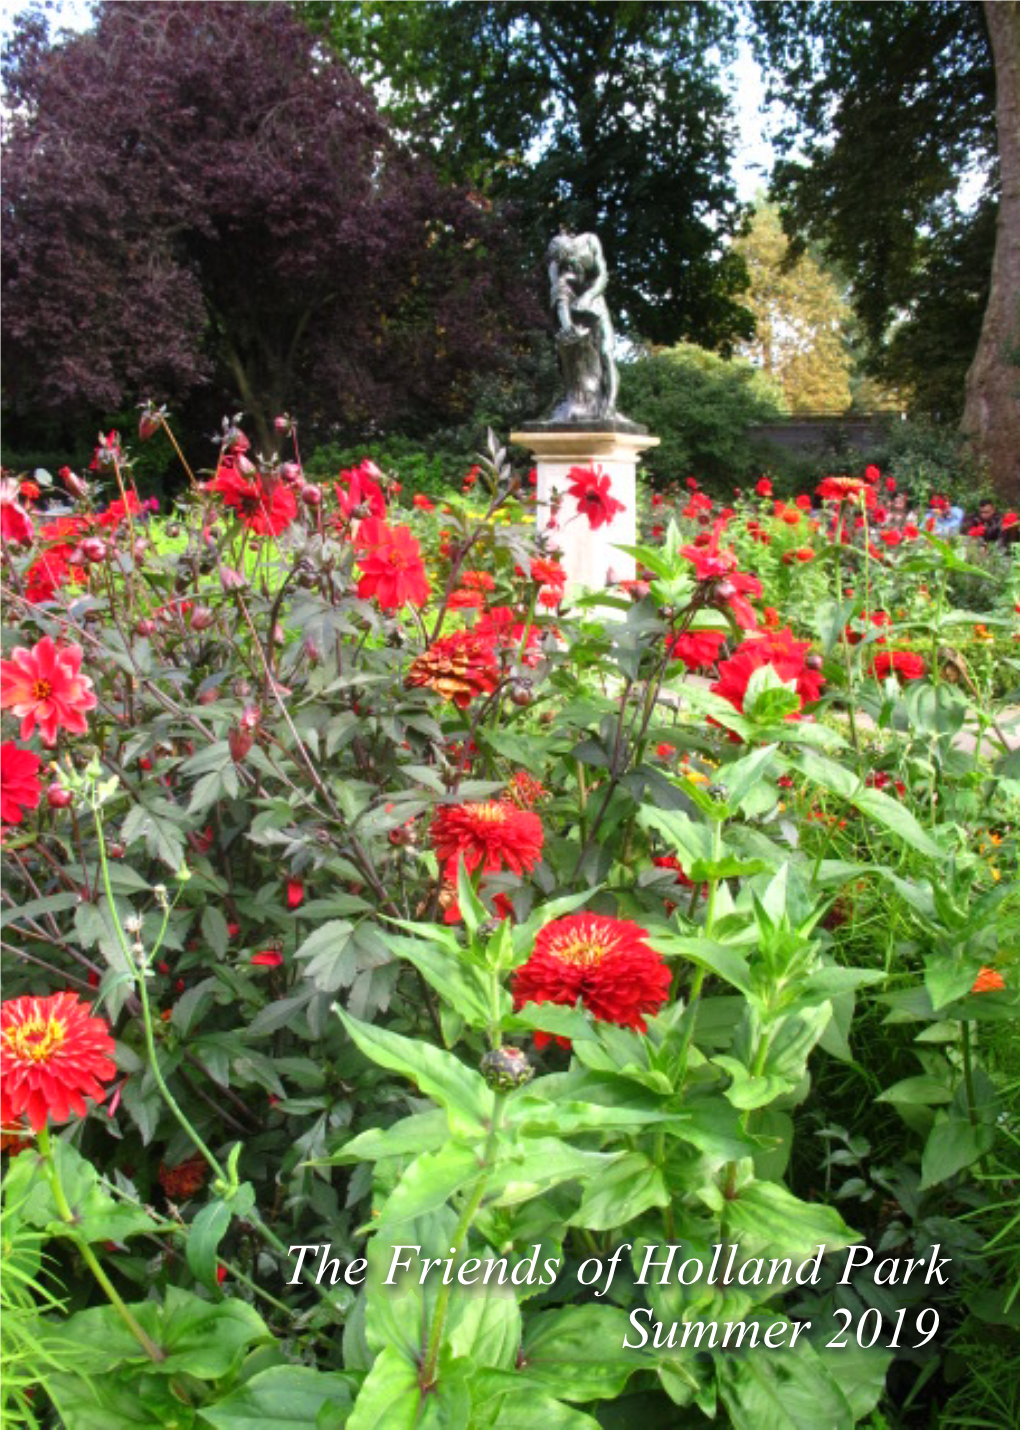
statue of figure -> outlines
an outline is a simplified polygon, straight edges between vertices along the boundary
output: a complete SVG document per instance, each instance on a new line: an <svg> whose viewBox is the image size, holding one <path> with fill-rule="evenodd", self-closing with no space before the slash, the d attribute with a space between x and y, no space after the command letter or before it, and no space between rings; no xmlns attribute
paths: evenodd
<svg viewBox="0 0 1020 1430"><path fill-rule="evenodd" d="M555 423L615 419L618 379L614 356L614 330L604 295L609 278L601 243L595 234L574 235L562 231L550 244L547 255L551 288L551 305L558 325L557 347L566 394L549 419Z"/></svg>

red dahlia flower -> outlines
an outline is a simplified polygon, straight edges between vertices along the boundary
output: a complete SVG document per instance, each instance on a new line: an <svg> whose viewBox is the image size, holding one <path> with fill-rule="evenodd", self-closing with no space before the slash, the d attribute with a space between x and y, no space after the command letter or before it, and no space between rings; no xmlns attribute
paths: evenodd
<svg viewBox="0 0 1020 1430"><path fill-rule="evenodd" d="M431 689L461 709L465 709L475 697L493 693L499 683L500 671L494 656L492 641L480 633L463 630L440 637L414 660L405 678L407 688L424 687Z"/></svg>
<svg viewBox="0 0 1020 1430"><path fill-rule="evenodd" d="M20 747L13 742L3 742L0 746L0 822L9 825L21 824L25 809L34 809L40 804L41 792L38 776L41 760L34 752Z"/></svg>
<svg viewBox="0 0 1020 1430"><path fill-rule="evenodd" d="M448 879L456 879L459 860L463 858L467 871L472 872L480 866L483 873L496 873L505 867L518 874L531 870L540 858L544 834L539 816L502 801L487 801L440 808L431 827L431 835L436 854Z"/></svg>
<svg viewBox="0 0 1020 1430"><path fill-rule="evenodd" d="M359 506L368 506L368 515L384 520L387 513L385 496L379 484L382 473L371 460L365 459L357 467L342 471L334 487L343 517L349 518ZM421 509L434 510L427 498L423 498L429 504ZM422 505L417 495L413 501L416 506Z"/></svg>
<svg viewBox="0 0 1020 1430"><path fill-rule="evenodd" d="M810 511L812 507L811 497L807 494L800 494L795 499L795 506L804 511Z"/></svg>
<svg viewBox="0 0 1020 1430"><path fill-rule="evenodd" d="M34 538L34 523L18 499L24 494L16 480L4 477L0 482L0 535L5 543L16 545L29 545Z"/></svg>
<svg viewBox="0 0 1020 1430"><path fill-rule="evenodd" d="M717 661L720 649L726 637L723 631L706 630L680 634L667 638L667 646L670 659L682 661L689 672L710 667Z"/></svg>
<svg viewBox="0 0 1020 1430"><path fill-rule="evenodd" d="M85 713L97 705L90 678L79 673L83 657L82 649L77 643L60 648L46 635L33 648L15 647L10 660L0 660L0 708L9 710L22 721L20 734L22 739L28 738L37 724L44 744L53 745L59 728L75 733L85 733L88 729Z"/></svg>
<svg viewBox="0 0 1020 1430"><path fill-rule="evenodd" d="M234 511L241 522L256 535L279 535L297 516L297 504L293 493L285 483L277 482L271 491L258 476L246 477L235 465L233 457L228 454L222 458L215 478L208 484L207 489L222 495L225 506Z"/></svg>
<svg viewBox="0 0 1020 1430"><path fill-rule="evenodd" d="M578 514L586 516L592 531L610 523L615 516L625 511L626 507L610 494L611 478L597 466L593 468L573 467L568 473L568 480L571 484L567 493L577 500Z"/></svg>
<svg viewBox="0 0 1020 1430"><path fill-rule="evenodd" d="M301 906L305 899L305 887L303 881L297 878L292 878L287 881L286 888L286 901L288 909L292 911Z"/></svg>
<svg viewBox="0 0 1020 1430"><path fill-rule="evenodd" d="M579 1001L598 1020L645 1032L645 1015L657 1012L669 997L670 971L660 955L646 944L647 931L630 921L585 912L552 921L539 932L532 955L513 977L514 1008L519 1009L529 1002L574 1006ZM551 1041L550 1034L535 1032L536 1047L541 1048ZM569 1047L569 1040L556 1038L561 1046Z"/></svg>
<svg viewBox="0 0 1020 1430"><path fill-rule="evenodd" d="M475 626L474 633L501 648L519 649L525 637L525 625L509 606L491 607ZM524 664L533 666L538 664L540 653L532 649L541 641L541 631L532 624L527 633L527 649L522 659Z"/></svg>
<svg viewBox="0 0 1020 1430"><path fill-rule="evenodd" d="M91 1015L90 1007L70 991L41 998L24 996L0 1004L0 1124L7 1127L23 1114L35 1132L45 1127L48 1118L61 1123L73 1115L86 1116L85 1096L102 1103L107 1091L99 1084L114 1077L117 1070L110 1057L115 1047L105 1020Z"/></svg>
<svg viewBox="0 0 1020 1430"><path fill-rule="evenodd" d="M732 656L719 664L719 679L709 688L726 699L741 713L748 686L753 672L769 664L785 684L793 682L802 706L819 698L824 679L820 673L809 668L805 662L811 642L796 640L788 627L772 632L759 634L739 644ZM790 713L787 719L800 719L800 710Z"/></svg>
<svg viewBox="0 0 1020 1430"><path fill-rule="evenodd" d="M460 578L463 586L469 589L484 593L492 593L495 589L495 578L488 572L477 570L463 571Z"/></svg>
<svg viewBox="0 0 1020 1430"><path fill-rule="evenodd" d="M924 660L913 652L905 651L882 651L877 653L872 664L872 673L879 679L886 679L892 672L906 680L918 679L925 675L926 667Z"/></svg>
<svg viewBox="0 0 1020 1430"><path fill-rule="evenodd" d="M143 505L133 490L126 494L126 501L119 498L111 502L103 513L96 518L96 525L113 530L123 521L143 514Z"/></svg>
<svg viewBox="0 0 1020 1430"><path fill-rule="evenodd" d="M407 525L391 528L378 518L370 517L361 522L354 540L359 553L356 559L363 573L358 585L358 595L362 598L375 597L383 611L394 611L409 603L419 607L427 603L431 590L420 553L420 546Z"/></svg>
<svg viewBox="0 0 1020 1430"><path fill-rule="evenodd" d="M760 497L766 498L771 497L773 493L773 489L771 481L767 478L763 477L756 483L755 490Z"/></svg>

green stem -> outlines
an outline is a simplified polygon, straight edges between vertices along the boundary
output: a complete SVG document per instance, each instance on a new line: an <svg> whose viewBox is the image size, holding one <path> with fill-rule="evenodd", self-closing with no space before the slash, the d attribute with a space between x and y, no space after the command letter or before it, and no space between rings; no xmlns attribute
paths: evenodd
<svg viewBox="0 0 1020 1430"><path fill-rule="evenodd" d="M76 1218L68 1202L62 1186L47 1127L43 1127L37 1134L37 1145L46 1165L46 1173L59 1217L71 1230L71 1236L95 1279L118 1315L150 1359L157 1363L165 1360L165 1353L151 1339L135 1318L109 1279L84 1236L76 1228Z"/></svg>
<svg viewBox="0 0 1020 1430"><path fill-rule="evenodd" d="M496 1092L493 1114L483 1156L484 1169L459 1218L452 1240L452 1257L455 1261L459 1256L475 1216L481 1204L493 1165L500 1123L506 1095ZM419 1382L423 1391L429 1390L435 1383L437 1366L453 1284L453 1281L441 1285L434 1308L427 1345Z"/></svg>

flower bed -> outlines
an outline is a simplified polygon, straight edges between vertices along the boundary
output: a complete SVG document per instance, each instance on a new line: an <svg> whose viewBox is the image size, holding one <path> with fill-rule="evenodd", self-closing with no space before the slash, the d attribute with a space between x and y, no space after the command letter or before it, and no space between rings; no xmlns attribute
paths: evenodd
<svg viewBox="0 0 1020 1430"><path fill-rule="evenodd" d="M290 419L280 419L281 453L257 460L239 428L226 422L215 470L194 473L173 517L157 519L137 501L119 437L102 439L90 481L64 473L74 513L47 520L24 485L4 481L3 837L5 994L1 1039L8 1290L5 1392L9 1414L35 1424L472 1426L718 1423L747 1428L894 1423L905 1408L983 1393L958 1373L962 1357L994 1379L1016 1314L1015 1123L1018 911L1016 837L1020 774L1013 692L1020 580L1011 553L914 529L889 543L875 533L878 476L821 479L816 496L775 504L765 483L723 508L694 484L651 499L633 582L567 604L565 573L534 524L530 481L496 447L456 493L420 493L404 508L398 486L368 461L321 483L304 478ZM609 479L577 471L556 517L596 525L615 509ZM170 439L165 413L146 412L142 436Z"/></svg>

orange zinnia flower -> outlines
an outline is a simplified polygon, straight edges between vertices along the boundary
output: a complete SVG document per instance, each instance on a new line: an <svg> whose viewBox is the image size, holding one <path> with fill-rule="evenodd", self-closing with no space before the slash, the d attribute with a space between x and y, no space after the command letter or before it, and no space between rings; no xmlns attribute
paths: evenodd
<svg viewBox="0 0 1020 1430"><path fill-rule="evenodd" d="M10 709L21 721L21 739L27 739L38 724L41 737L48 746L55 742L58 729L65 729L73 733L85 733L88 729L85 713L96 706L97 698L93 691L91 678L79 674L83 653L81 646L74 644L59 648L50 636L45 636L33 648L15 647L10 660L0 660L0 709Z"/></svg>
<svg viewBox="0 0 1020 1430"><path fill-rule="evenodd" d="M71 1115L86 1116L85 1096L102 1103L107 1092L100 1084L113 1078L117 1070L110 1057L115 1047L105 1020L91 1015L90 1007L70 991L41 998L25 996L0 1004L0 1124L8 1128L23 1114L35 1132L43 1129L50 1117L56 1122L66 1121Z"/></svg>
<svg viewBox="0 0 1020 1430"><path fill-rule="evenodd" d="M978 994L996 991L1004 991L1006 987L1005 981L996 969L989 966L983 966L979 971L971 990L973 994Z"/></svg>

